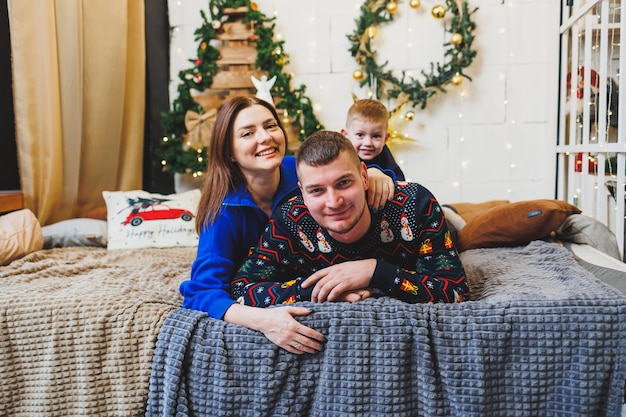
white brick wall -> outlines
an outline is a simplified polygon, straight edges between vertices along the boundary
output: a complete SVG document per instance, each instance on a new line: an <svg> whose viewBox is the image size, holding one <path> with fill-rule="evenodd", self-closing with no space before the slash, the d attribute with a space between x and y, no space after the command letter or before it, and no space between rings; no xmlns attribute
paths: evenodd
<svg viewBox="0 0 626 417"><path fill-rule="evenodd" d="M415 109L415 119L400 130L419 141L414 144L404 144L391 148L409 179L419 182L431 189L443 204L464 201L479 202L491 199L508 199L515 201L539 198L554 198L559 36L559 0L470 0L470 5L480 9L472 16L477 25L474 47L479 54L467 72L473 79L428 102L426 110ZM293 73L295 85L306 84L309 97L314 101L318 117L327 128L337 130L343 127L346 112L353 92L363 98L366 94L352 79L352 71L357 68L348 50L349 44L346 35L353 31L362 0L257 0L260 9L267 15L277 15L276 34L284 39L291 63L287 69ZM379 27L378 62L390 61L389 68L410 71L417 77L421 69L428 69L430 62L442 60L444 37L442 23L429 16L434 1L422 0L422 7L416 11L410 8L407 0L401 0L394 23ZM202 23L198 9L209 7L206 0L169 0L172 31L171 61L172 81L170 91L175 98L178 70L189 67L197 46L193 39L193 31Z"/></svg>

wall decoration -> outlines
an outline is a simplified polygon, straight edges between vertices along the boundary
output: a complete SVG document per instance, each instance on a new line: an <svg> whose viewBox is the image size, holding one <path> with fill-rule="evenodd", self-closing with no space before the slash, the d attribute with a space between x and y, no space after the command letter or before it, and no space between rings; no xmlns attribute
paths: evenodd
<svg viewBox="0 0 626 417"><path fill-rule="evenodd" d="M192 66L179 72L178 96L172 101L171 110L162 114L164 133L157 155L164 171L172 173L186 173L196 177L202 176L207 168L207 155L210 150L195 134L191 136L184 119L204 122L193 126L209 126L209 118L202 116L215 109L230 96L242 94L254 95L257 91L251 78L273 80L271 91L273 101L290 138L299 143L310 134L324 127L315 116L311 100L307 96L304 84L296 88L291 87L292 76L282 71L290 59L284 48L284 40L274 40L275 17L269 18L258 10L258 5L248 0L209 0L209 17L204 11L200 11L203 23L195 32L195 39L198 43L196 57L189 60Z"/></svg>
<svg viewBox="0 0 626 417"><path fill-rule="evenodd" d="M468 2L459 0L446 0L441 4L434 5L431 9L431 17L442 21L446 26L445 30L450 35L444 45L444 63L430 63L430 70L421 70L422 80L407 76L403 70L399 78L390 70L386 69L387 63L377 64L377 53L371 41L378 35L378 26L382 24L392 22L400 7L401 0L367 0L360 6L361 16L355 21L356 27L353 33L347 36L351 43L350 52L359 67L351 74L361 87L367 84L376 99L388 98L399 99L401 107L406 100L412 107L425 108L429 98L439 92L445 93L447 85L460 86L464 78L472 80L463 70L471 65L477 53L472 48L474 37L473 32L476 25L471 19L472 15L477 9L470 10ZM425 6L418 0L409 0L409 7L414 10Z"/></svg>

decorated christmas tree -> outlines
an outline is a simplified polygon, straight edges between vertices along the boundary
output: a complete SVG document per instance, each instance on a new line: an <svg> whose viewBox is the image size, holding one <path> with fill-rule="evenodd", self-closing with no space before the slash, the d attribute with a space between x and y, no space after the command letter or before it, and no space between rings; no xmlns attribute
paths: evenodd
<svg viewBox="0 0 626 417"><path fill-rule="evenodd" d="M293 89L291 75L282 71L290 59L284 48L284 40L274 40L275 18L269 18L259 11L257 4L248 0L209 0L209 17L204 11L200 11L203 23L194 33L197 44L197 57L190 60L190 67L179 72L178 95L172 102L170 111L162 114L164 136L157 154L164 171L172 173L187 173L195 177L200 176L207 170L208 139L217 109L230 96L242 94L255 94L259 83L268 88L271 84L270 94L281 117L281 121L288 131L289 140L301 141L315 131L323 128L314 113L311 101L306 95L305 85Z"/></svg>

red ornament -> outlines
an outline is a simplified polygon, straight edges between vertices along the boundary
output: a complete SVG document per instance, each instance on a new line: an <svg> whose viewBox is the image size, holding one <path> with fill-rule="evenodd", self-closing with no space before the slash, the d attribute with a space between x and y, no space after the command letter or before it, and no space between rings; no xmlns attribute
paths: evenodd
<svg viewBox="0 0 626 417"><path fill-rule="evenodd" d="M202 60L198 58L198 59L195 60L195 65L199 67L200 65L201 67L202 61Z"/></svg>
<svg viewBox="0 0 626 417"><path fill-rule="evenodd" d="M582 172L583 169L582 164L583 166L583 153L577 153L575 157L575 162L574 171L577 172ZM588 155L587 154L588 164L588 173L595 174L597 169L597 161L592 156Z"/></svg>
<svg viewBox="0 0 626 417"><path fill-rule="evenodd" d="M252 34L249 39L251 40L249 41L254 41L256 40L256 36L253 34Z"/></svg>

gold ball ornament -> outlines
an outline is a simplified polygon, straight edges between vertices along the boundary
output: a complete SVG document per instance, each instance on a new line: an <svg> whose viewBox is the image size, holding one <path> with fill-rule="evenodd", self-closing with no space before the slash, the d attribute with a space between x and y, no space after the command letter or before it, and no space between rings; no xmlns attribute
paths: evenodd
<svg viewBox="0 0 626 417"><path fill-rule="evenodd" d="M365 75L362 70L358 69L353 72L352 76L354 80L359 81L363 80Z"/></svg>
<svg viewBox="0 0 626 417"><path fill-rule="evenodd" d="M258 6L255 2L251 2L249 7L251 10L256 11L258 10Z"/></svg>
<svg viewBox="0 0 626 417"><path fill-rule="evenodd" d="M415 115L413 111L408 111L405 115L404 117L405 121L409 122L413 120Z"/></svg>
<svg viewBox="0 0 626 417"><path fill-rule="evenodd" d="M440 4L436 4L432 9L431 12L432 16L438 19L443 19L446 13L446 10L444 6Z"/></svg>
<svg viewBox="0 0 626 417"><path fill-rule="evenodd" d="M463 40L463 36L461 34L454 32L451 36L450 43L457 46L462 44Z"/></svg>
<svg viewBox="0 0 626 417"><path fill-rule="evenodd" d="M451 83L453 86L457 86L461 85L463 81L463 77L457 73L457 74L452 77L451 79Z"/></svg>
<svg viewBox="0 0 626 417"><path fill-rule="evenodd" d="M366 30L367 37L371 39L377 36L378 31L376 27L373 25L371 26L369 26Z"/></svg>
<svg viewBox="0 0 626 417"><path fill-rule="evenodd" d="M390 14L394 14L397 10L398 9L398 5L395 1L391 1L386 5L386 9Z"/></svg>
<svg viewBox="0 0 626 417"><path fill-rule="evenodd" d="M410 0L409 5L411 8L416 9L420 7L421 5L421 4L420 0Z"/></svg>

